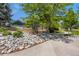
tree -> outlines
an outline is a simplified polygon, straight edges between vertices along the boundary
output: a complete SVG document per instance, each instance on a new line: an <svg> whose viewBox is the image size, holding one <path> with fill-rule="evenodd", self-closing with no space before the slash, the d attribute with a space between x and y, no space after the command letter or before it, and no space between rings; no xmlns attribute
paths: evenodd
<svg viewBox="0 0 79 59"><path fill-rule="evenodd" d="M79 6L78 9L76 13L76 15L77 23L72 27L75 28L79 28Z"/></svg>
<svg viewBox="0 0 79 59"><path fill-rule="evenodd" d="M14 20L12 24L15 25L20 25L20 26L24 24L21 20L16 20L15 22Z"/></svg>
<svg viewBox="0 0 79 59"><path fill-rule="evenodd" d="M66 15L64 20L63 21L63 27L68 30L71 30L72 29L74 25L76 25L78 20L76 16L76 13L72 10L74 9L69 9Z"/></svg>
<svg viewBox="0 0 79 59"><path fill-rule="evenodd" d="M33 33L38 33L38 28L40 23L39 22L39 16L34 14L30 16L25 22L25 26L27 27L31 27L33 29Z"/></svg>
<svg viewBox="0 0 79 59"><path fill-rule="evenodd" d="M5 3L1 3L0 6L0 25L4 26L5 24L6 26L6 22L9 23L9 22L11 18L10 19L11 15L10 12L11 14L11 8L10 10L9 4Z"/></svg>
<svg viewBox="0 0 79 59"><path fill-rule="evenodd" d="M58 14L59 15L61 12L64 13L66 5L67 6L71 4L57 4L59 3L52 4L46 3L48 4L22 4L23 8L24 11L30 15L28 16L31 16L35 14L38 15L40 19L39 20L40 24L41 23L46 23L46 25L48 32L52 32L51 29L56 27L55 24L56 26L59 20L58 17L56 20L55 16L56 18ZM37 20L37 19L36 18L36 20ZM42 24L42 25L43 25L44 24Z"/></svg>

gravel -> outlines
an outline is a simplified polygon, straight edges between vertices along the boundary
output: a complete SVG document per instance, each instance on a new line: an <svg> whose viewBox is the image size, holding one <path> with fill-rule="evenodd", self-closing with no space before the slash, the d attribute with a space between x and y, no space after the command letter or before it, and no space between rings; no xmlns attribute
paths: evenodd
<svg viewBox="0 0 79 59"><path fill-rule="evenodd" d="M6 54L17 51L28 48L37 44L42 43L48 40L53 40L57 39L59 41L63 38L59 38L59 36L53 34L53 35L45 33L39 34L40 35L35 35L27 33L25 33L24 32L23 37L18 38L14 38L12 35L4 36L1 34L0 35L0 54ZM63 39L62 41L64 41Z"/></svg>
<svg viewBox="0 0 79 59"><path fill-rule="evenodd" d="M20 50L33 46L33 45L41 43L45 41L45 40L40 37L36 35L33 35L28 33L24 33L23 36L24 37L16 38L15 38L11 35L6 36L2 36L2 34L0 34L0 54L4 54L9 53Z"/></svg>

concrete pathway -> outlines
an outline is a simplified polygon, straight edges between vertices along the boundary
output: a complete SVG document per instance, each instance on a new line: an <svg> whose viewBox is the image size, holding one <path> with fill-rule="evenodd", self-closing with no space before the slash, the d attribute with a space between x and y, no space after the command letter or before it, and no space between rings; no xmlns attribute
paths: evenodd
<svg viewBox="0 0 79 59"><path fill-rule="evenodd" d="M69 43L65 43L60 41L56 41L50 40L48 41L43 43L30 48L17 52L9 54L5 54L2 56L57 56L55 55L60 56L79 56L79 42L77 41L78 42Z"/></svg>

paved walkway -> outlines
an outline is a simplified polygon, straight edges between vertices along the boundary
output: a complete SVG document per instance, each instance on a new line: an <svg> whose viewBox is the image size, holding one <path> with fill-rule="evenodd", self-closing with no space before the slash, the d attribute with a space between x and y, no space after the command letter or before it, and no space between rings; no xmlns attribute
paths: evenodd
<svg viewBox="0 0 79 59"><path fill-rule="evenodd" d="M70 43L66 43L59 41L55 41L52 40L45 42L41 44L35 46L21 51L9 54L4 54L4 56L56 56L54 55L61 56L59 55L64 56L62 55L68 56L72 56L70 55L75 56L79 56L79 42Z"/></svg>

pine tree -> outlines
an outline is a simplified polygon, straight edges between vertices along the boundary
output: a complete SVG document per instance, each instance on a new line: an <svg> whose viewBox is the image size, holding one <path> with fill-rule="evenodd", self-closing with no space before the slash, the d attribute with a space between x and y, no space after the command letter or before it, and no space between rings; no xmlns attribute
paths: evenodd
<svg viewBox="0 0 79 59"><path fill-rule="evenodd" d="M11 13L10 15L11 11L11 8L10 10L9 4L5 3L1 3L0 6L0 25L4 26L8 25L11 19L10 16L11 18Z"/></svg>

